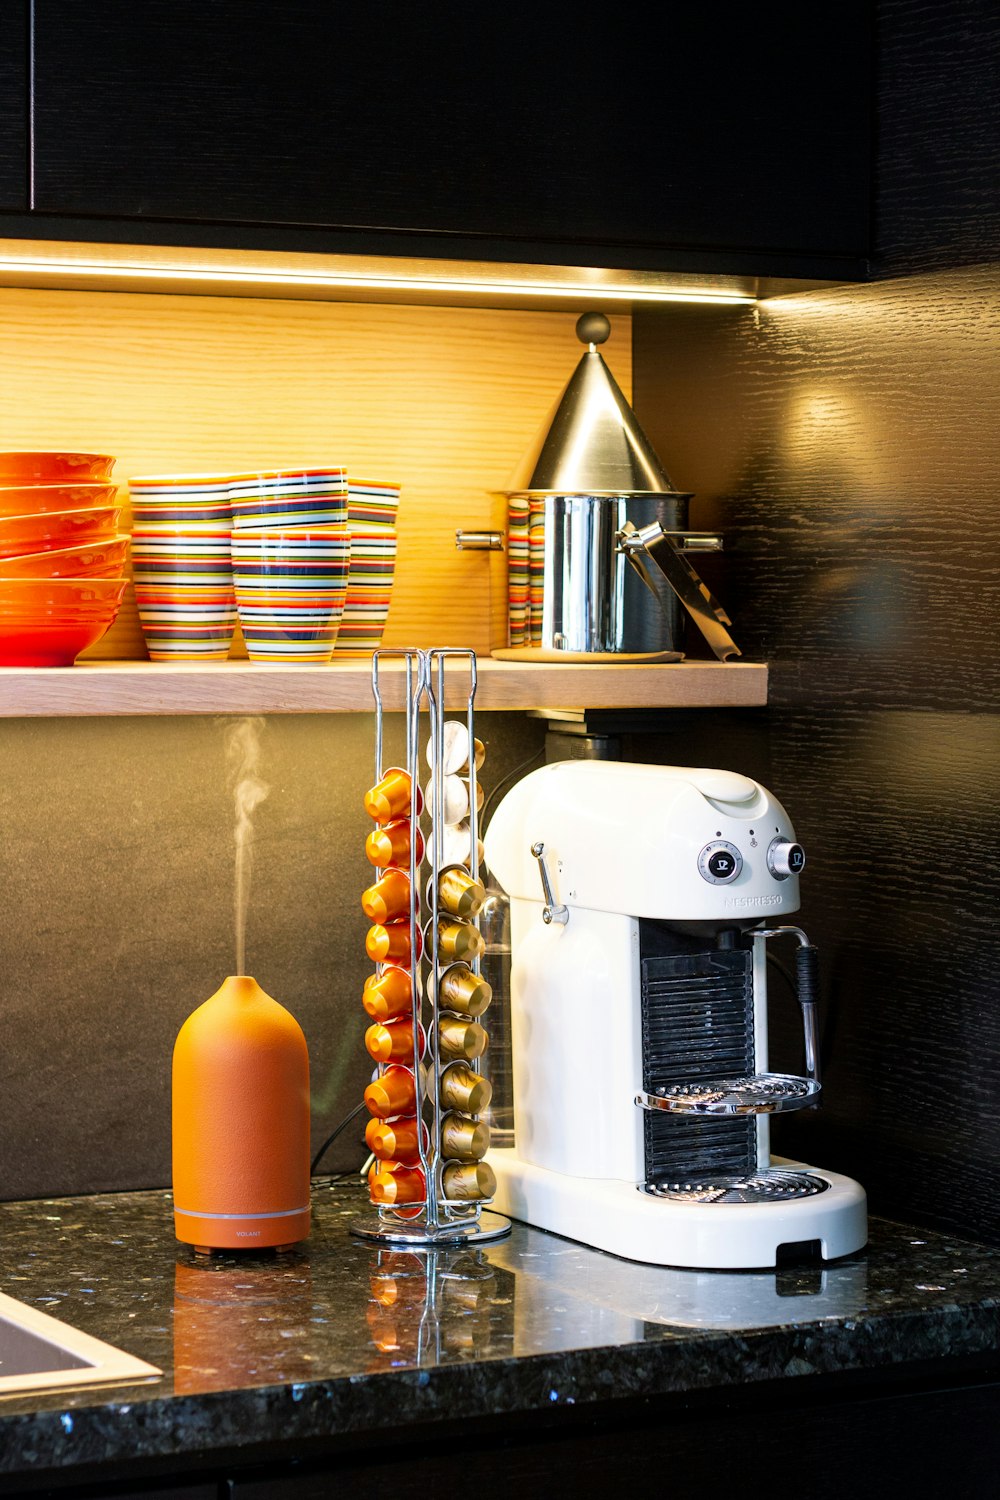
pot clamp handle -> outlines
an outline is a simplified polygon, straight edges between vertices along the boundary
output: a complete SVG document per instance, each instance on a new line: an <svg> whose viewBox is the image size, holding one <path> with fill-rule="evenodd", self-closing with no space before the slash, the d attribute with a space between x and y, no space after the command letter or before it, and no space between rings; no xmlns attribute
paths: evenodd
<svg viewBox="0 0 1000 1500"><path fill-rule="evenodd" d="M725 628L732 623L722 606L703 582L691 564L656 521L640 529L627 520L616 536L616 545L663 609L661 596L650 574L645 557L655 563L719 660L726 661L743 655Z"/></svg>

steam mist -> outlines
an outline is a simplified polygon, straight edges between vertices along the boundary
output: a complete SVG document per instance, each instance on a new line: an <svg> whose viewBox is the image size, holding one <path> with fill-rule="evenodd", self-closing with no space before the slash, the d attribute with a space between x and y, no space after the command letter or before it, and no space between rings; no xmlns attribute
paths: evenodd
<svg viewBox="0 0 1000 1500"><path fill-rule="evenodd" d="M246 922L253 863L253 813L269 794L270 788L259 776L260 750L260 737L265 721L260 717L248 717L238 721L226 730L226 759L233 786L235 809L235 873L234 900L236 975L245 975Z"/></svg>

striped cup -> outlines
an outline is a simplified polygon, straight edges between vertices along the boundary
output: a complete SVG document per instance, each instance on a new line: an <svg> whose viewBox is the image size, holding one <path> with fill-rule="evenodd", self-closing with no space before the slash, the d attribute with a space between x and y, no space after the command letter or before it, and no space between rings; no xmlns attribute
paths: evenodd
<svg viewBox="0 0 1000 1500"><path fill-rule="evenodd" d="M192 533L185 528L160 526L134 532L132 544L133 575L140 622L151 660L226 660L232 641L237 617L228 531Z"/></svg>
<svg viewBox="0 0 1000 1500"><path fill-rule="evenodd" d="M128 481L134 522L138 530L162 525L182 527L191 532L219 532L231 529L229 490L232 476L220 475L176 475L132 477Z"/></svg>
<svg viewBox="0 0 1000 1500"><path fill-rule="evenodd" d="M380 646L388 614L396 559L396 525L400 488L399 484L351 477L349 481L348 518L351 539L349 576L346 599L334 650L335 658L369 654Z"/></svg>
<svg viewBox="0 0 1000 1500"><path fill-rule="evenodd" d="M234 530L231 542L233 573L239 616L249 657L254 661L328 661L333 650L347 590L350 543L346 525L322 528L299 527Z"/></svg>
<svg viewBox="0 0 1000 1500"><path fill-rule="evenodd" d="M289 527L325 528L345 525L347 520L347 475L344 467L332 467L269 471L233 477L229 491L234 530L285 529Z"/></svg>

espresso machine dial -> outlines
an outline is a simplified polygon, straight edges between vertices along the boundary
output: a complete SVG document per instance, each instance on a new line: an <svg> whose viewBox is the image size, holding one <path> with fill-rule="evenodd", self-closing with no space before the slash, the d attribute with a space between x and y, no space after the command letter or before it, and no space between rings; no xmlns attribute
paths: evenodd
<svg viewBox="0 0 1000 1500"><path fill-rule="evenodd" d="M770 843L767 853L767 866L773 877L778 880L786 880L789 876L800 874L805 864L805 852L799 843L777 836Z"/></svg>
<svg viewBox="0 0 1000 1500"><path fill-rule="evenodd" d="M698 870L702 877L711 884L729 884L737 879L743 868L743 859L738 849L730 842L719 839L704 846L698 857Z"/></svg>

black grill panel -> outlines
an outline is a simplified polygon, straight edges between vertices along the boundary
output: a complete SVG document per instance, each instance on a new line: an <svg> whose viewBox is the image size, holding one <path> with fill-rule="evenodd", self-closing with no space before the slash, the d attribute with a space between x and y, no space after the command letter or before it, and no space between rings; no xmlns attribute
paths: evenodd
<svg viewBox="0 0 1000 1500"><path fill-rule="evenodd" d="M754 1074L753 1009L751 954L743 949L644 958L641 963L643 1069L643 1088L648 1092L672 1085ZM714 1119L648 1112L643 1115L646 1181L680 1181L709 1175L751 1173L756 1169L756 1131L754 1117Z"/></svg>

